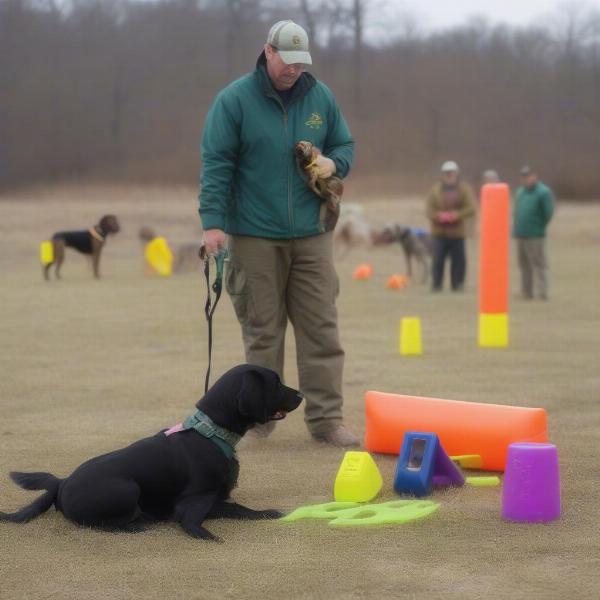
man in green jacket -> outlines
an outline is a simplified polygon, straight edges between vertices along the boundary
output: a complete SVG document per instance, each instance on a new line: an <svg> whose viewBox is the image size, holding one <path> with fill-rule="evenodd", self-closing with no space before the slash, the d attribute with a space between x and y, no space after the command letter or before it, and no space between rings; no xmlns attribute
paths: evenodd
<svg viewBox="0 0 600 600"><path fill-rule="evenodd" d="M346 123L329 88L305 71L305 66L312 64L307 33L290 20L277 22L271 29L254 71L231 83L218 94L206 118L201 146L203 163L201 179L200 214L204 230L204 243L208 253L217 253L229 243L230 260L225 282L241 326L247 362L275 370L283 377L285 332L289 318L295 333L299 386L306 398L305 422L314 439L338 446L359 445L359 440L342 425L342 377L344 354L339 340L335 302L339 285L333 262L332 231L325 231L320 198L309 189L295 161L294 145L304 139L322 151L316 162L320 175L346 177L353 161L354 143ZM263 427L261 432L265 435L272 429Z"/></svg>
<svg viewBox="0 0 600 600"><path fill-rule="evenodd" d="M547 262L545 248L546 229L553 215L554 209L554 197L552 191L539 180L536 172L527 165L520 170L522 186L517 190L514 209L514 236L517 240L519 265L521 273L521 292L524 299L532 299L534 295L534 280L537 280L538 297L543 300L548 299L548 287Z"/></svg>
<svg viewBox="0 0 600 600"><path fill-rule="evenodd" d="M465 221L475 214L475 203L471 187L461 180L458 165L453 161L447 161L442 164L440 181L434 185L429 194L427 201L426 212L431 224L431 230L433 241L432 278L432 292L438 292L442 290L446 258L450 257L451 270L450 275L452 291L459 291L463 290L466 271L465 230Z"/></svg>

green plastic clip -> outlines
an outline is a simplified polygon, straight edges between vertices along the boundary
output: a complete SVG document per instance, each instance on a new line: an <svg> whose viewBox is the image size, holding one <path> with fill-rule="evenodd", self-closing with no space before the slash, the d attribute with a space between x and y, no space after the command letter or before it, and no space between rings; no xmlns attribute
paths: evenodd
<svg viewBox="0 0 600 600"><path fill-rule="evenodd" d="M297 508L291 513L281 518L280 521L286 522L290 522L302 519L332 519L337 517L340 513L363 506L357 502L331 502L321 504L304 506Z"/></svg>
<svg viewBox="0 0 600 600"><path fill-rule="evenodd" d="M324 519L329 520L329 526L334 527L398 524L402 524L423 518L439 509L439 503L427 500L394 500L388 502L373 504L361 504L353 502L334 502L300 507L280 520L284 522L290 522L302 519Z"/></svg>
<svg viewBox="0 0 600 600"><path fill-rule="evenodd" d="M347 514L340 514L328 524L332 527L363 526L374 525L402 524L418 520L427 516L438 510L439 503L427 500L398 500L377 504L364 505L351 511L343 511Z"/></svg>

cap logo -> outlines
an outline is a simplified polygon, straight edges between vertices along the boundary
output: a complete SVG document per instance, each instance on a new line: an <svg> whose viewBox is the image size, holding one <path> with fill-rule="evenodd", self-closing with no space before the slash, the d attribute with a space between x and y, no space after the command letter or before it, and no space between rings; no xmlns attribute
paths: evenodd
<svg viewBox="0 0 600 600"><path fill-rule="evenodd" d="M301 39L298 35L294 35L292 38L292 42L295 46L299 46L301 43Z"/></svg>

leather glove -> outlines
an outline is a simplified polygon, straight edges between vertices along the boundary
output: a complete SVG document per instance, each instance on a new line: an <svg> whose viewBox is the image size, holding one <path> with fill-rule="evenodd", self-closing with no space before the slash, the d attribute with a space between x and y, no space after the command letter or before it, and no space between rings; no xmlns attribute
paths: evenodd
<svg viewBox="0 0 600 600"><path fill-rule="evenodd" d="M318 177L323 178L327 178L332 176L336 171L336 166L333 160L321 154L319 154L315 161L315 166Z"/></svg>

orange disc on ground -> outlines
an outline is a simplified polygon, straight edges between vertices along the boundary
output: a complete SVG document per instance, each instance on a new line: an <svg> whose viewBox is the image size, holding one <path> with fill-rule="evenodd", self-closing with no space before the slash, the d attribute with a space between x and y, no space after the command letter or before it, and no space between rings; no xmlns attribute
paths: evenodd
<svg viewBox="0 0 600 600"><path fill-rule="evenodd" d="M406 286L407 282L407 278L403 275L396 274L392 275L387 279L386 286L387 289L401 289Z"/></svg>
<svg viewBox="0 0 600 600"><path fill-rule="evenodd" d="M365 263L357 266L354 270L352 276L353 280L366 280L370 278L373 273L373 269L371 265Z"/></svg>

